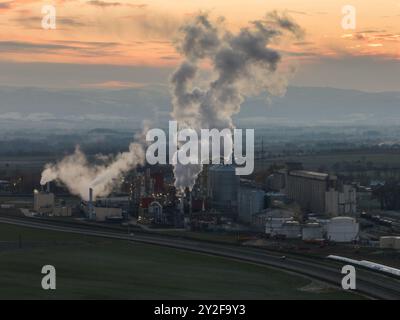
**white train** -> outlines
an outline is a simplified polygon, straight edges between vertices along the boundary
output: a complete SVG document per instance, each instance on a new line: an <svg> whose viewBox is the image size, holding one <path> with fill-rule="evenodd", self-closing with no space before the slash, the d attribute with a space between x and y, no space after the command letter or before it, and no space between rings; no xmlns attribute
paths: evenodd
<svg viewBox="0 0 400 320"><path fill-rule="evenodd" d="M365 260L356 260L340 256L332 255L330 255L326 258L333 260L344 262L353 265L357 265L376 271L400 277L400 269L395 268L380 264Z"/></svg>

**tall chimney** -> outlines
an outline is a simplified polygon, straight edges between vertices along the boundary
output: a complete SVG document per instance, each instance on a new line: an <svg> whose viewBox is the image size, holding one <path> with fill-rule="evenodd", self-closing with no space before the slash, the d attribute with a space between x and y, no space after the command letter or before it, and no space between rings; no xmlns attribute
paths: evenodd
<svg viewBox="0 0 400 320"><path fill-rule="evenodd" d="M94 214L93 197L93 190L91 187L89 190L89 194L88 211L88 217L89 219L93 219L94 218Z"/></svg>
<svg viewBox="0 0 400 320"><path fill-rule="evenodd" d="M191 217L192 214L192 193L190 190L189 195L189 213Z"/></svg>
<svg viewBox="0 0 400 320"><path fill-rule="evenodd" d="M50 193L50 182L48 182L47 185L47 193Z"/></svg>
<svg viewBox="0 0 400 320"><path fill-rule="evenodd" d="M182 195L180 198L180 210L181 214L184 214L184 200Z"/></svg>

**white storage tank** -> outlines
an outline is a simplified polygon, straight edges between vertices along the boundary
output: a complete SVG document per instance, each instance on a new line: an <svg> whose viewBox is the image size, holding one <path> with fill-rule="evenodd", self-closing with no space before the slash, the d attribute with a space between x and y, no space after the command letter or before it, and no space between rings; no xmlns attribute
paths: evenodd
<svg viewBox="0 0 400 320"><path fill-rule="evenodd" d="M322 239L323 237L323 228L320 224L316 223L308 223L303 227L302 234L302 239L306 241L309 240L315 240Z"/></svg>
<svg viewBox="0 0 400 320"><path fill-rule="evenodd" d="M331 241L338 242L350 242L358 240L359 232L359 225L354 218L348 217L336 217L331 219L327 226L327 239Z"/></svg>

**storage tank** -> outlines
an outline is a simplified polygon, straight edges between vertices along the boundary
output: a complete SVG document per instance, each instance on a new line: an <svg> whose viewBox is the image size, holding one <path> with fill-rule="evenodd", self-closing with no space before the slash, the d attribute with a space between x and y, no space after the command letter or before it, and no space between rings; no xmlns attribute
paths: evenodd
<svg viewBox="0 0 400 320"><path fill-rule="evenodd" d="M322 239L323 237L323 228L320 224L316 223L308 223L303 227L302 234L302 239L306 241L309 240L315 240Z"/></svg>
<svg viewBox="0 0 400 320"><path fill-rule="evenodd" d="M336 217L331 219L327 226L327 236L328 240L336 242L350 242L358 240L359 229L359 225L354 218L348 217Z"/></svg>
<svg viewBox="0 0 400 320"><path fill-rule="evenodd" d="M238 206L239 181L239 176L237 176L235 171L235 167L231 165L214 165L209 169L208 176L208 195L211 200L213 208L225 213L237 214Z"/></svg>
<svg viewBox="0 0 400 320"><path fill-rule="evenodd" d="M395 237L391 236L382 236L384 237L380 237L380 248L394 248L395 242Z"/></svg>

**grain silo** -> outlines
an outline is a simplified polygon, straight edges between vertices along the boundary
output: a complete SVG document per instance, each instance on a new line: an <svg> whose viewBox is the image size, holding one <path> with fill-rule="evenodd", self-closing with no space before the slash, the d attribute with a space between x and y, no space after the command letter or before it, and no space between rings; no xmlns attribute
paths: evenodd
<svg viewBox="0 0 400 320"><path fill-rule="evenodd" d="M238 208L238 204L239 182L240 184L239 176L237 176L235 171L235 167L231 165L214 165L210 167L208 175L208 190L207 194L211 201L212 208L216 209L221 212L228 214L236 215Z"/></svg>

